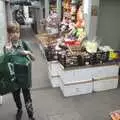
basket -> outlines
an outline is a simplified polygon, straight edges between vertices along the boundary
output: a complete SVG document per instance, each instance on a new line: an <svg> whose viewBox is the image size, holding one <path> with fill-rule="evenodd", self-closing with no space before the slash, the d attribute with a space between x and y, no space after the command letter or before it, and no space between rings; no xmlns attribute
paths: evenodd
<svg viewBox="0 0 120 120"><path fill-rule="evenodd" d="M104 63L109 62L109 52L99 52L95 53L88 53L88 54L84 56L85 63L87 63L91 65L99 64L103 64Z"/></svg>
<svg viewBox="0 0 120 120"><path fill-rule="evenodd" d="M43 36L39 36L39 38L40 42L44 45L42 46L47 46L53 44L57 42L56 39L57 37L54 35L47 35Z"/></svg>
<svg viewBox="0 0 120 120"><path fill-rule="evenodd" d="M57 54L55 50L52 46L47 46L49 47L45 48L45 54L48 62L49 61L53 61L58 59L58 58Z"/></svg>
<svg viewBox="0 0 120 120"><path fill-rule="evenodd" d="M73 55L77 55L75 56L80 55L81 55L81 46L79 45L77 46L68 46L69 52Z"/></svg>
<svg viewBox="0 0 120 120"><path fill-rule="evenodd" d="M84 59L82 55L76 55L78 56L74 55L64 55L58 54L58 60L65 68L72 67L81 66L86 65L84 63Z"/></svg>

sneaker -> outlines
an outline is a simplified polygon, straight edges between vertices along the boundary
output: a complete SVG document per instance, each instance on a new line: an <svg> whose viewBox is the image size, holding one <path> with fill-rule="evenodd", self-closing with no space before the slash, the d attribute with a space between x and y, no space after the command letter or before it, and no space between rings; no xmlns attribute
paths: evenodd
<svg viewBox="0 0 120 120"><path fill-rule="evenodd" d="M20 109L19 109L16 114L16 120L21 120L23 111Z"/></svg>

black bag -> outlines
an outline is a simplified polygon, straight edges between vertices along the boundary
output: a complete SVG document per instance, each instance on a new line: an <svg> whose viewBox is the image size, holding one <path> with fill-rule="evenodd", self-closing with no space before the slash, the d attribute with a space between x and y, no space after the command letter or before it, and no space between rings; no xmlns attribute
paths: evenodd
<svg viewBox="0 0 120 120"><path fill-rule="evenodd" d="M25 18L23 14L18 10L16 10L15 13L15 18L17 22L21 25L25 25Z"/></svg>

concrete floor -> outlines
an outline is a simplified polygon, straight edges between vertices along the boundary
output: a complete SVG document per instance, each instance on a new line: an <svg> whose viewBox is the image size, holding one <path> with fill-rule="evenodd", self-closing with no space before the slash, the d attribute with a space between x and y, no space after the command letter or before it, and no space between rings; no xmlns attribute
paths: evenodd
<svg viewBox="0 0 120 120"><path fill-rule="evenodd" d="M29 39L27 36L26 40L32 40L28 42L30 42L33 50L35 52L36 58L36 62L33 63L33 90L31 91L32 95L33 103L36 119L37 120L110 120L109 113L110 112L114 110L120 109L120 89L111 90L103 92L89 94L87 95L76 96L72 97L64 98L59 88L57 89L53 89L50 84L48 79L47 70L47 66L46 62L39 53L38 45L33 42L33 37ZM4 100L3 105L0 106L0 120L15 120L15 118L16 108L12 98L11 94L4 96ZM25 109L24 110L23 119L21 120L28 120L27 115ZM29 30L31 29L28 29L28 36L29 34Z"/></svg>
<svg viewBox="0 0 120 120"><path fill-rule="evenodd" d="M47 88L45 89L41 89L36 91L32 91L32 96L35 113L36 119L39 120L110 120L109 113L110 112L114 110L120 109L120 89L112 90L104 92L90 94L86 95L76 96L72 97L64 98L60 90L58 89ZM0 120L14 120L16 109L15 110L15 105L14 103L11 95L6 95L8 96L4 96L4 102L2 106L0 106ZM27 115L25 109L24 111L23 120L28 120Z"/></svg>

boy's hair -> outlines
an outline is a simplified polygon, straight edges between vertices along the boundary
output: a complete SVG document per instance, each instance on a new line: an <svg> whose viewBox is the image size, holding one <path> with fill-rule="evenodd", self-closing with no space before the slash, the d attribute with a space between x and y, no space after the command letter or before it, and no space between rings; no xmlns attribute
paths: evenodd
<svg viewBox="0 0 120 120"><path fill-rule="evenodd" d="M12 24L8 24L7 28L7 32L10 33L20 32L20 25L17 23L10 23Z"/></svg>

